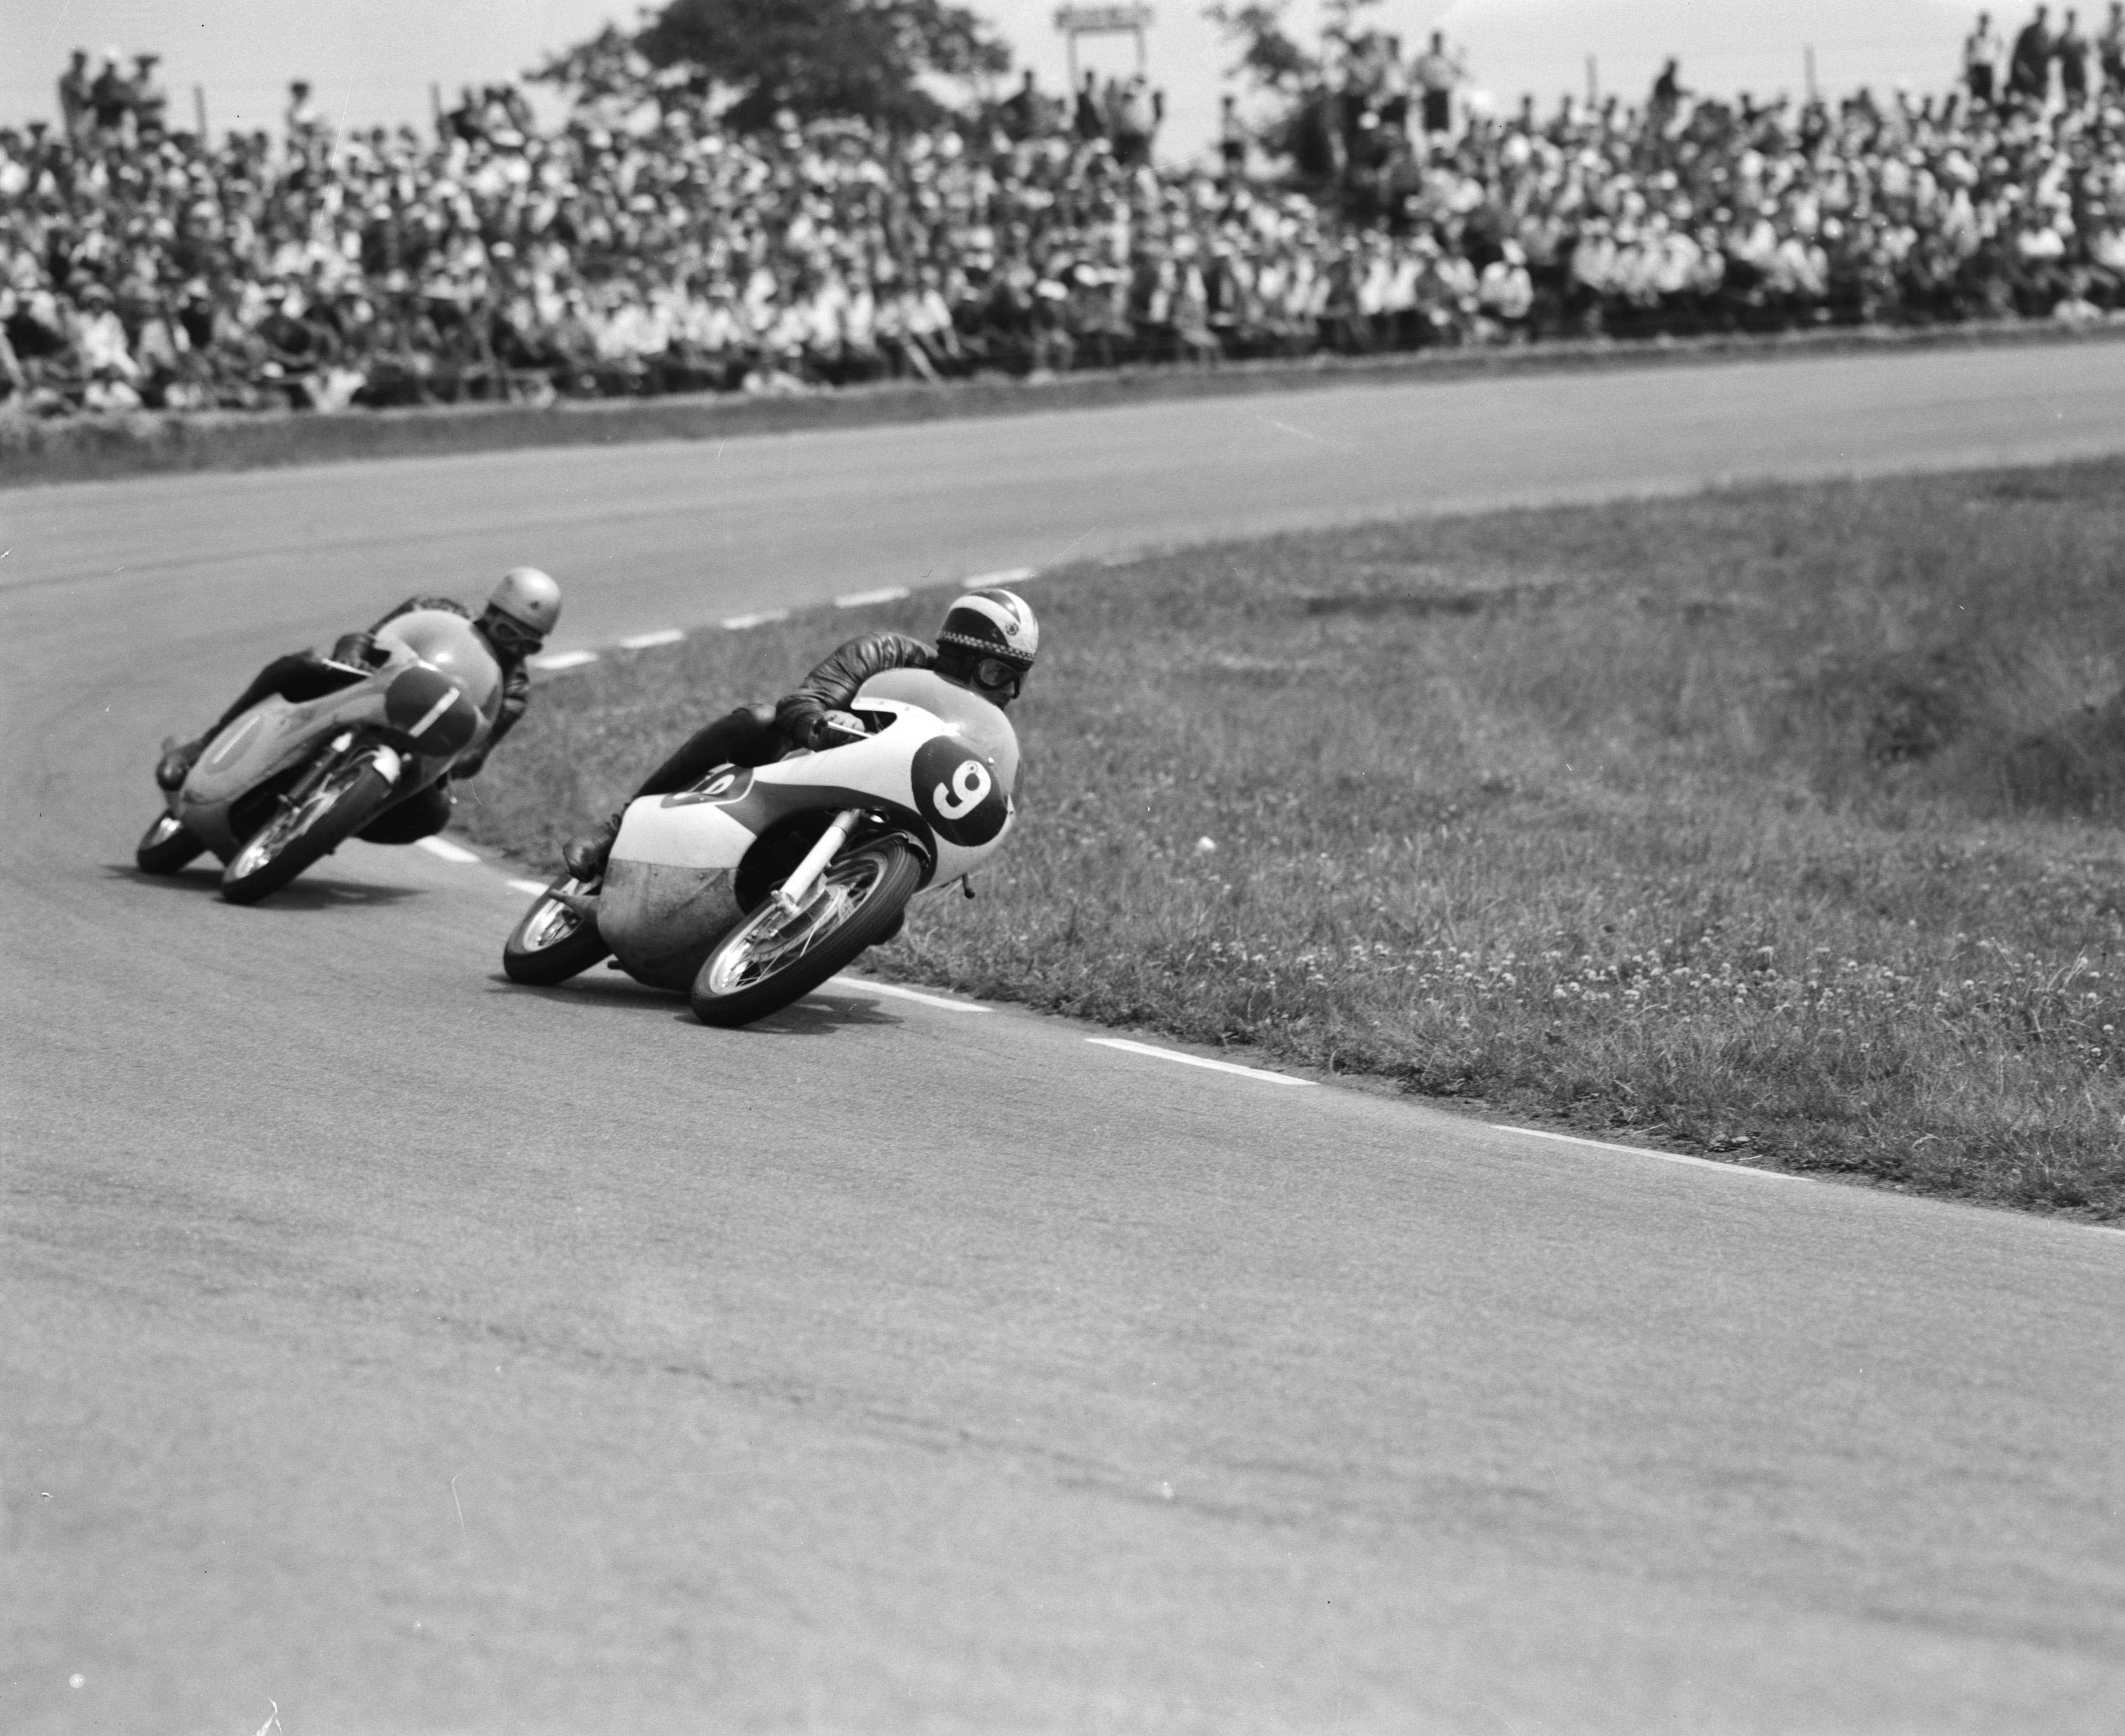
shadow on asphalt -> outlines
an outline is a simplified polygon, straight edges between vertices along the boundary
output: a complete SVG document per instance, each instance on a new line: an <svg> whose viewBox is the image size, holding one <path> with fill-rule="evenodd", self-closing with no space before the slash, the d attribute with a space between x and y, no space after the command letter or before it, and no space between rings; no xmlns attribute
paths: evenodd
<svg viewBox="0 0 2125 1736"><path fill-rule="evenodd" d="M498 971L487 978L494 991L557 1002L580 1009L665 1014L678 1023L705 1031L677 991L653 989L602 965L563 984L544 988L515 983ZM782 1037L819 1037L849 1028L902 1026L903 1020L883 1010L874 999L858 991L822 988L790 1008L731 1033Z"/></svg>
<svg viewBox="0 0 2125 1736"><path fill-rule="evenodd" d="M852 1027L899 1027L905 1021L883 1010L875 1000L862 996L860 991L827 988L817 990L799 1003L744 1028L761 1035L817 1037Z"/></svg>
<svg viewBox="0 0 2125 1736"><path fill-rule="evenodd" d="M686 1012L685 998L676 992L654 989L601 964L560 984L544 987L516 983L499 970L488 974L490 992L550 1001L576 1007L645 1013L669 1013L675 1006Z"/></svg>
<svg viewBox="0 0 2125 1736"><path fill-rule="evenodd" d="M357 906L380 907L426 895L420 887L378 885L324 877L305 877L268 896L257 907L270 910L321 910ZM131 864L106 863L106 877L159 891L180 892L202 896L219 896L219 865L190 868L174 875L150 874Z"/></svg>

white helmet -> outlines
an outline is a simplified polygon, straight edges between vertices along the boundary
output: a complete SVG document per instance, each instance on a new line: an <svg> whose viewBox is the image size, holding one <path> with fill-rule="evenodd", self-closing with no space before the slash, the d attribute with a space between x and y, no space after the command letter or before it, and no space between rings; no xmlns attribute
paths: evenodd
<svg viewBox="0 0 2125 1736"><path fill-rule="evenodd" d="M952 603L936 637L940 648L968 664L990 658L999 660L1020 677L1030 671L1037 656L1039 638L1038 619L1026 601L1009 590L993 588L964 593Z"/></svg>
<svg viewBox="0 0 2125 1736"><path fill-rule="evenodd" d="M487 610L491 614L505 617L539 640L549 636L557 624L561 611L560 586L549 574L535 567L526 566L512 568L505 574L488 600Z"/></svg>

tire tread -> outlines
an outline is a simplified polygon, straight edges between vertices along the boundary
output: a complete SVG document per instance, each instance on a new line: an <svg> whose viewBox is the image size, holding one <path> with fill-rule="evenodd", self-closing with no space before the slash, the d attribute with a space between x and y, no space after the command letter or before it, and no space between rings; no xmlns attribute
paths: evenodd
<svg viewBox="0 0 2125 1736"><path fill-rule="evenodd" d="M793 1004L845 968L896 926L907 902L919 886L925 863L920 854L905 840L890 838L851 854L880 854L887 859L879 887L851 920L827 938L822 944L788 968L726 996L705 993L702 986L722 942L697 973L691 999L694 1012L705 1023L729 1028L749 1023Z"/></svg>

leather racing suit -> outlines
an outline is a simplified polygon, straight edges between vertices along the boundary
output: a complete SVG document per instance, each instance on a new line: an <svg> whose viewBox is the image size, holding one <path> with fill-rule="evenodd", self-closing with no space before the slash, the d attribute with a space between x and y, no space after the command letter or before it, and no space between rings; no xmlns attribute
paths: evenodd
<svg viewBox="0 0 2125 1736"><path fill-rule="evenodd" d="M778 760L792 747L816 747L829 732L824 727L828 713L846 709L865 680L889 669L932 667L937 658L933 646L894 631L861 635L841 645L773 707L743 705L697 732L654 770L634 793L638 796L667 793L686 788L721 764L757 766Z"/></svg>

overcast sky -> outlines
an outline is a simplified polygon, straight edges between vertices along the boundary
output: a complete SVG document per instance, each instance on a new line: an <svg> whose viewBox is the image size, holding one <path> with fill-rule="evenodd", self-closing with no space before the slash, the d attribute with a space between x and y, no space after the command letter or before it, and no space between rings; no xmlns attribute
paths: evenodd
<svg viewBox="0 0 2125 1736"><path fill-rule="evenodd" d="M288 78L307 75L327 112L350 125L425 120L431 80L445 88L513 76L610 20L630 21L637 8L603 0L0 0L0 116L56 118L54 82L71 47L159 50L177 116L188 123L193 84L205 87L213 127L277 125ZM1476 82L1507 103L1532 88L1548 103L1563 89L1584 90L1587 54L1595 55L1601 86L1641 98L1667 53L1680 55L1685 85L1713 92L1798 90L1810 43L1823 85L1944 88L1973 8L1925 0L1385 0L1370 13L1412 47L1435 26L1467 49ZM1199 0L1158 0L1150 47L1152 76L1169 93L1168 148L1185 153L1209 139L1223 73L1233 57L1199 13ZM1064 49L1051 24L1056 0L983 0L978 6L1051 87L1063 82ZM1133 54L1124 38L1089 45L1093 64L1119 70ZM1293 0L1293 31L1309 35L1319 15L1313 0ZM2021 7L2000 15L2019 24Z"/></svg>

